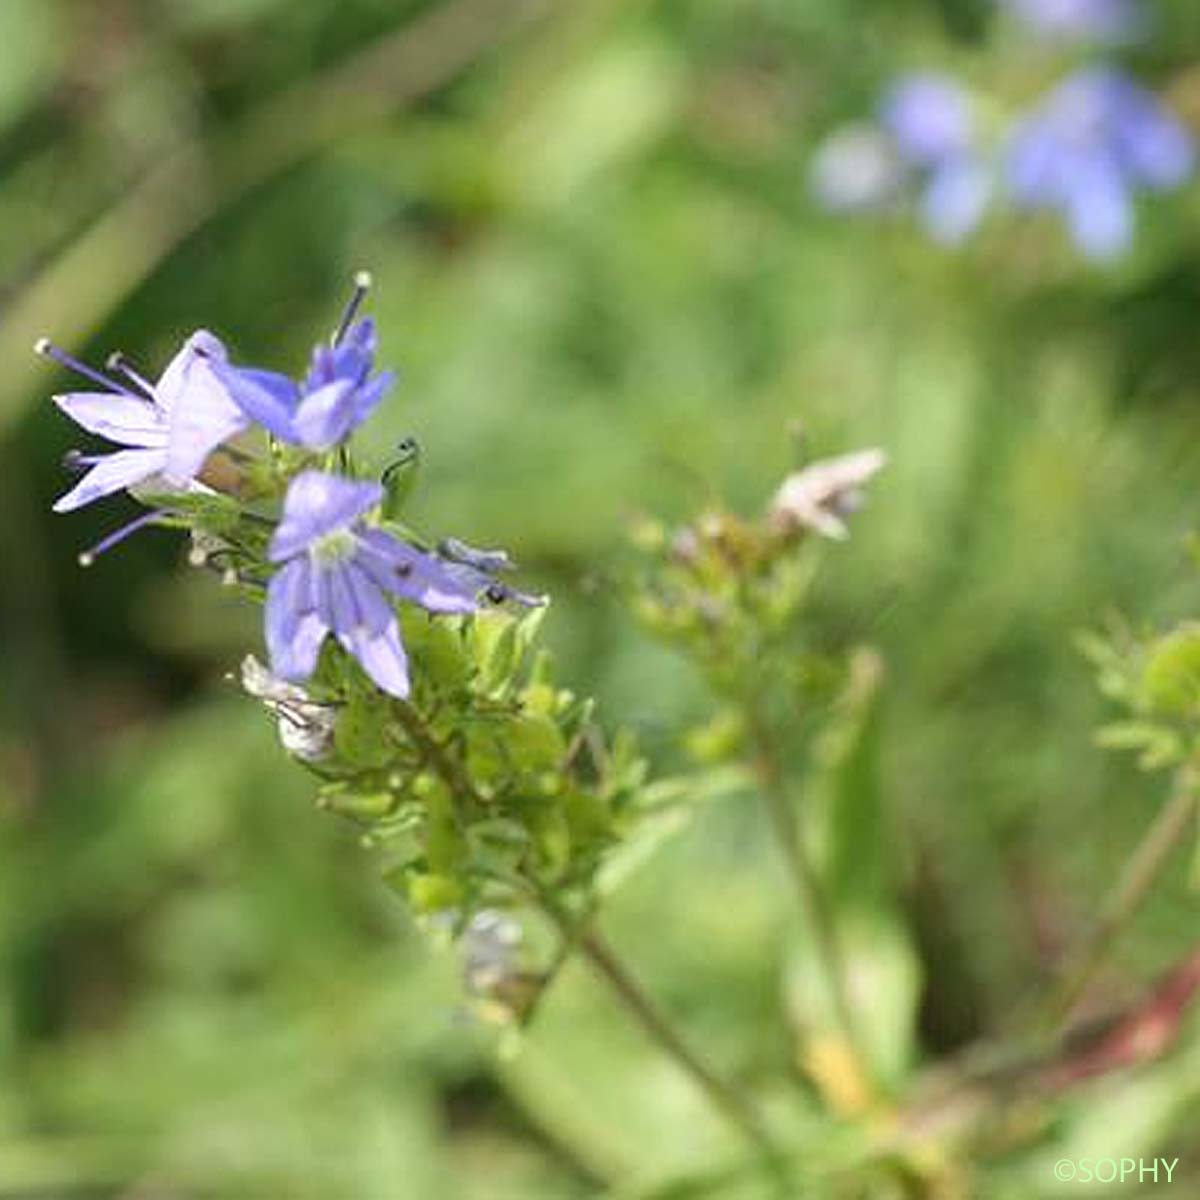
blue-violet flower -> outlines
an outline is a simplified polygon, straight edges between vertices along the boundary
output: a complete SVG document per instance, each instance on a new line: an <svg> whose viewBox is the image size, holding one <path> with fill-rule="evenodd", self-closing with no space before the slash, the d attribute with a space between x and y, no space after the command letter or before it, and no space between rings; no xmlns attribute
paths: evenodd
<svg viewBox="0 0 1200 1200"><path fill-rule="evenodd" d="M890 134L902 158L923 177L920 205L921 220L932 236L948 245L959 242L976 228L985 212L993 192L992 172L978 148L971 98L964 88L951 78L934 74L915 74L898 79L884 99L879 116L882 127Z"/></svg>
<svg viewBox="0 0 1200 1200"><path fill-rule="evenodd" d="M1179 120L1159 103L1155 96L1124 75L1109 69L1088 69L1074 74L1056 88L1039 108L1017 126L1009 146L1006 167L1008 183L1015 201L1028 209L1055 209L1065 217L1074 240L1085 255L1101 260L1114 257L1129 248L1133 231L1133 194L1140 188L1166 190L1180 186L1194 169L1195 153L1192 137Z"/></svg>
<svg viewBox="0 0 1200 1200"><path fill-rule="evenodd" d="M369 276L362 272L356 279L356 288L330 343L318 345L314 350L309 371L299 383L280 373L221 362L214 367L235 401L247 415L280 440L314 450L327 450L339 443L374 410L396 380L392 371L372 375L377 343L375 325L371 318L353 319L370 285Z"/></svg>
<svg viewBox="0 0 1200 1200"><path fill-rule="evenodd" d="M106 455L72 455L73 463L87 469L82 479L53 505L55 512L68 512L158 476L169 489L185 488L195 480L208 456L221 443L247 427L248 420L213 373L213 365L224 360L225 348L210 332L193 333L154 385L143 378L119 355L110 360L110 367L129 381L125 384L85 365L47 341L38 341L37 350L103 389L55 395L55 404L84 429L125 447Z"/></svg>
<svg viewBox="0 0 1200 1200"><path fill-rule="evenodd" d="M265 616L266 638L273 672L285 680L301 681L313 674L323 640L332 633L382 690L402 698L409 694L408 667L397 618L389 597L403 598L435 614L470 613L478 607L481 590L487 590L487 572L479 567L464 575L437 556L424 552L362 519L382 502L383 490L379 484L354 481L316 470L307 470L294 477L285 498L282 517L269 546L268 557L280 567L269 583Z"/></svg>

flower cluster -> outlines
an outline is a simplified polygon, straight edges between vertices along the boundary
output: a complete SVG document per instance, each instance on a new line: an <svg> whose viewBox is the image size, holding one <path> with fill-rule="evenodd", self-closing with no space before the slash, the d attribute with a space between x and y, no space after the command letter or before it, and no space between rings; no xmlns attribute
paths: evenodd
<svg viewBox="0 0 1200 1200"><path fill-rule="evenodd" d="M942 244L958 244L978 228L990 207L1004 201L1018 211L1050 211L1062 217L1078 250L1093 260L1112 260L1131 247L1134 229L1133 203L1138 191L1171 191L1186 182L1195 167L1194 140L1185 126L1149 91L1114 66L1092 65L1080 68L1054 85L1042 99L1006 118L984 122L982 113L1002 110L1001 98L990 94L984 102L951 76L921 72L900 78L887 91L873 124L858 122L834 132L816 151L811 174L814 195L828 210L844 212L891 212L903 206L910 195L925 231ZM1026 27L1045 40L1109 44L1128 39L1143 29L1142 12L1126 0L1006 0L1005 6Z"/></svg>
<svg viewBox="0 0 1200 1200"><path fill-rule="evenodd" d="M45 340L37 350L86 381L86 389L55 396L57 406L86 431L114 444L108 452L72 451L68 463L84 473L54 507L64 513L119 492L128 492L145 510L80 558L86 563L147 523L183 529L190 534L189 563L210 568L264 610L266 663L249 654L241 661L240 686L271 715L284 749L317 780L316 805L360 827L364 844L382 852L384 879L423 921L463 939L465 987L474 1012L505 1024L528 1020L575 938L574 930L621 874L619 849L638 859L638 838L663 816L664 797L653 793L633 739L622 731L610 737L595 721L591 701L555 684L548 654L534 642L546 601L506 583L515 563L500 549L478 549L453 536L424 542L408 526L406 507L421 456L415 438L404 438L376 480L356 470L352 435L387 397L395 376L375 369L376 327L359 313L369 282L363 276L328 343L318 346L300 379L237 361L211 332L192 333L155 383L119 353L98 371ZM812 503L839 507L826 489Z"/></svg>
<svg viewBox="0 0 1200 1200"><path fill-rule="evenodd" d="M432 551L401 535L382 519L385 486L347 474L346 439L377 407L395 382L392 372L374 373L376 334L372 320L357 316L370 282L362 275L328 345L317 346L303 380L232 362L222 341L204 329L189 336L156 383L149 381L120 353L109 358L107 373L89 367L43 338L36 348L89 383L92 389L56 395L55 403L82 428L122 447L107 454L70 453L67 463L85 474L53 507L65 513L122 490L149 504L148 510L80 557L84 565L140 527L155 522L190 524L202 562L226 552L241 559L245 580L265 586L265 632L274 684L255 673L253 691L276 708L298 702L286 689L313 676L324 644L332 636L382 691L403 699L412 688L394 600L402 600L434 614L471 614L482 602L540 604L540 598L511 590L493 577L513 565L502 551L477 551L451 538ZM277 519L244 508L217 484L211 463L218 452L235 456L239 481L258 478L262 500L281 502ZM229 442L257 426L290 452L259 459Z"/></svg>
<svg viewBox="0 0 1200 1200"><path fill-rule="evenodd" d="M1047 99L1015 128L1007 150L1006 173L1014 201L1022 207L1057 210L1066 220L1077 245L1088 257L1108 258L1125 251L1133 237L1133 196L1139 189L1166 190L1180 186L1194 169L1194 144L1183 126L1164 110L1153 95L1114 70L1096 69L1076 73L1057 87Z"/></svg>

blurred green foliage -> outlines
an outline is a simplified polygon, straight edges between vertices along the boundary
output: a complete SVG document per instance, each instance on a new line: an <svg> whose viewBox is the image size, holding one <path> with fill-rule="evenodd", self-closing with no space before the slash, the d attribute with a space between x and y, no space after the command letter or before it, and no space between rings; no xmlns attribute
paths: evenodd
<svg viewBox="0 0 1200 1200"><path fill-rule="evenodd" d="M1132 258L1104 272L1080 264L1053 228L1000 228L961 256L937 251L903 223L866 229L823 217L805 196L806 155L831 123L860 112L898 67L1013 53L989 33L987 6L955 0L578 0L562 6L535 0L6 0L0 7L0 634L0 949L0 1195L15 1197L575 1197L616 1186L642 1196L670 1171L716 1170L735 1149L687 1084L614 1015L581 968L569 966L518 1056L495 1060L491 1036L461 1015L454 962L418 936L366 862L354 830L314 811L304 778L279 754L269 722L225 678L258 633L253 612L178 565L183 551L171 533L148 532L80 577L74 553L119 521L123 501L66 519L49 515L70 433L45 400L60 382L28 350L41 332L100 357L114 347L156 363L196 324L211 327L247 358L298 367L356 266L374 271L385 361L403 367L403 386L376 423L378 462L411 433L424 451L415 507L422 529L508 546L555 601L546 626L563 677L596 694L612 722L633 726L660 767L686 761L676 730L713 716L698 676L646 640L623 611L613 577L622 523L642 507L683 517L716 492L756 511L794 462L784 432L797 419L815 450L879 443L891 457L848 546L831 551L814 583L808 642L831 652L870 642L883 661L865 785L835 753L816 788L867 787L894 832L897 899L914 927L922 980L916 1058L1002 1032L1089 917L1160 801L1161 784L1092 745L1104 708L1073 638L1114 610L1157 623L1196 613L1197 583L1182 540L1196 522L1200 190L1155 207ZM711 800L616 897L608 931L671 1014L733 1075L776 1078L795 1050L777 1016L782 964L800 951L784 878L747 796ZM1100 1082L1062 1121L1077 1153L1179 1155L1180 1195L1197 1180L1195 1037L1170 1062ZM1105 1001L1121 1002L1190 948L1195 905L1182 869L1172 874L1096 984ZM1199 114L1200 9L1175 0L1139 63ZM1050 1195L1049 1163L1017 1165L982 1159L966 1195ZM1150 703L1194 705L1192 671L1174 666ZM772 1097L774 1110L817 1123L803 1092ZM813 1196L891 1195L824 1181Z"/></svg>

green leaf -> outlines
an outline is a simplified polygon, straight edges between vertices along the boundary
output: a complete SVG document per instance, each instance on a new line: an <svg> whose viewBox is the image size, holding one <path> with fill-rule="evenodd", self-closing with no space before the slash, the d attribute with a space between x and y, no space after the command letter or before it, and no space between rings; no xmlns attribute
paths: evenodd
<svg viewBox="0 0 1200 1200"><path fill-rule="evenodd" d="M457 907L463 899L464 888L460 880L448 875L413 871L405 873L403 878L409 904L417 914L429 914Z"/></svg>
<svg viewBox="0 0 1200 1200"><path fill-rule="evenodd" d="M815 820L809 834L824 851L820 865L842 946L852 999L876 1072L888 1083L900 1082L913 1056L916 1009L920 991L919 962L891 874L893 840L888 827L879 763L882 725L879 698L883 667L875 652L863 649L854 654L843 694L815 749L818 776L809 787ZM792 989L798 1012L827 1029L834 1029L832 999L820 986L821 972L809 940L798 951Z"/></svg>
<svg viewBox="0 0 1200 1200"><path fill-rule="evenodd" d="M1183 737L1179 732L1161 724L1143 720L1131 720L1111 723L1101 728L1096 734L1095 743L1103 749L1140 751L1139 766L1146 770L1157 770L1178 764L1185 757L1186 749Z"/></svg>
<svg viewBox="0 0 1200 1200"><path fill-rule="evenodd" d="M475 614L470 624L469 639L473 659L477 670L480 690L486 694L501 692L511 682L523 656L527 644L521 636L519 620L512 614L499 609L485 609Z"/></svg>
<svg viewBox="0 0 1200 1200"><path fill-rule="evenodd" d="M550 718L534 713L523 713L505 721L503 733L515 762L524 771L543 771L558 767L565 756L566 746L559 728Z"/></svg>
<svg viewBox="0 0 1200 1200"><path fill-rule="evenodd" d="M1188 624L1157 640L1152 646L1141 676L1141 693L1146 706L1151 712L1174 716L1194 716L1200 713L1200 625Z"/></svg>
<svg viewBox="0 0 1200 1200"><path fill-rule="evenodd" d="M399 609L403 639L414 668L412 672L414 679L439 691L452 692L465 686L473 674L473 668L461 635L459 623L453 618L432 616L411 606L404 605Z"/></svg>
<svg viewBox="0 0 1200 1200"><path fill-rule="evenodd" d="M744 737L744 720L739 710L730 706L720 710L706 723L689 731L685 738L685 747L690 755L698 762L708 764L717 763L734 757L738 752Z"/></svg>
<svg viewBox="0 0 1200 1200"><path fill-rule="evenodd" d="M383 767L389 760L392 753L387 734L390 719L387 706L379 702L378 694L354 687L338 715L334 730L334 743L340 758L348 765L360 768Z"/></svg>

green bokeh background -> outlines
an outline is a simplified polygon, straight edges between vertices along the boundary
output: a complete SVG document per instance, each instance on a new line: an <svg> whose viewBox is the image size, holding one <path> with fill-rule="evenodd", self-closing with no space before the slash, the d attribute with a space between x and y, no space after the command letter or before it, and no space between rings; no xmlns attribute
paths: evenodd
<svg viewBox="0 0 1200 1200"><path fill-rule="evenodd" d="M727 1134L576 967L568 970L520 1054L496 1056L496 1037L462 1016L454 957L414 930L351 831L313 809L307 779L281 756L269 724L227 679L259 634L254 618L204 574L187 570L175 535L150 531L81 574L74 555L123 519L123 499L65 518L48 513L74 433L47 401L63 379L29 350L44 332L99 361L114 347L155 365L197 324L214 329L242 356L294 370L333 320L354 268L373 270L384 357L404 374L364 446L379 457L410 432L425 449L415 520L429 532L507 546L555 600L547 629L563 675L638 732L658 764L679 762L678 730L708 710L699 682L633 627L612 585L625 519L643 508L682 518L714 491L750 513L795 463L787 429L799 420L815 453L879 443L892 458L847 546L831 550L812 621L829 648L871 643L885 661L881 778L896 837L896 886L917 930L925 979L918 1057L929 1059L1003 1027L1082 929L1161 797L1161 786L1091 745L1103 709L1072 636L1118 610L1148 623L1195 613L1200 596L1184 538L1197 525L1200 470L1200 188L1145 204L1135 253L1111 269L1082 264L1056 227L998 214L965 253L936 250L903 217L865 223L834 220L809 200L806 163L824 131L867 110L888 75L914 65L947 64L1018 96L1066 65L995 25L984 2L825 0L2 0L0 31L0 1197L551 1198L633 1189L709 1161ZM718 1062L743 1073L786 1059L780 965L796 935L783 878L748 804L714 804L618 897L607 926L656 995ZM1176 1195L1200 1180L1195 1044L1166 1065L1100 1086L1091 1098L1092 1137L1181 1158ZM1099 982L1103 1000L1126 1000L1193 946L1196 901L1181 861ZM1200 117L1200 9L1161 4L1158 36L1130 61ZM1047 1169L980 1163L971 1195L1049 1195Z"/></svg>

